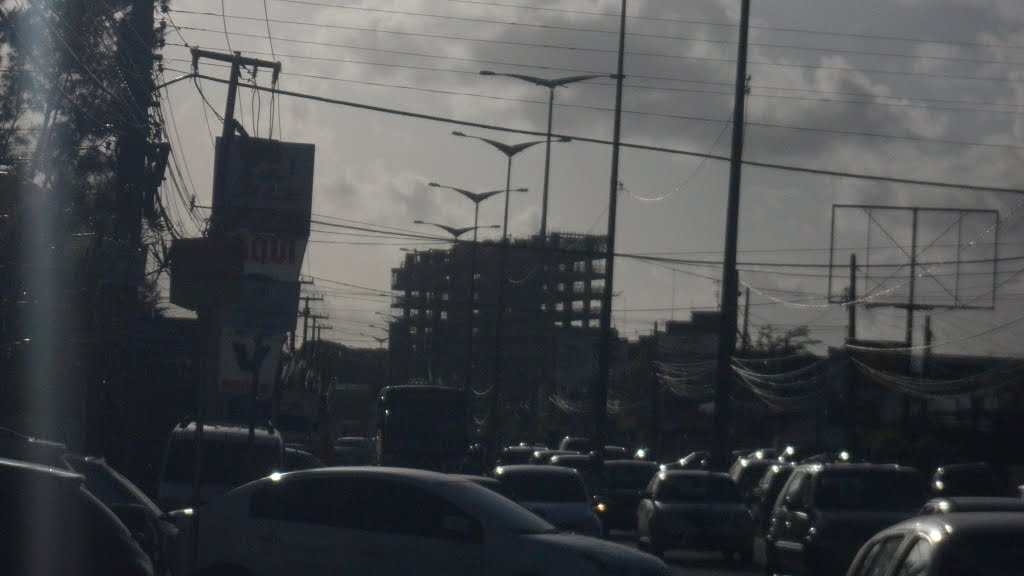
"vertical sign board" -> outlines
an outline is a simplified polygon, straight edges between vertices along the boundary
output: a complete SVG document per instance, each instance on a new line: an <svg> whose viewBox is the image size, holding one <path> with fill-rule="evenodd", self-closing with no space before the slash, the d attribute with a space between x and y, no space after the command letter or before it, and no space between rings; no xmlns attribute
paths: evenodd
<svg viewBox="0 0 1024 576"><path fill-rule="evenodd" d="M218 389L223 393L229 395L245 395L249 393L252 381L252 372L245 367L239 365L235 347L242 347L247 358L252 358L257 341L256 335L231 328L225 327L222 331L219 354L220 368L218 376ZM285 337L283 333L262 336L258 339L260 347L267 347L268 350L260 365L258 379L258 395L265 398L270 396L275 382Z"/></svg>
<svg viewBox="0 0 1024 576"><path fill-rule="evenodd" d="M226 184L215 199L214 210L218 228L228 233L242 230L285 237L308 237L310 228L315 148L312 144L289 143L259 138L238 138L233 141L228 158ZM217 156L223 152L219 138L217 144Z"/></svg>

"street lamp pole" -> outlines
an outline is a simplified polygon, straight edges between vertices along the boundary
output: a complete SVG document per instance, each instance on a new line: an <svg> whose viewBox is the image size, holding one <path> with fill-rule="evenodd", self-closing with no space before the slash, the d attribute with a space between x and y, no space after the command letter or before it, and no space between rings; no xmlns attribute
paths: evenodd
<svg viewBox="0 0 1024 576"><path fill-rule="evenodd" d="M479 75L490 76L498 76L519 79L545 88L549 91L545 159L543 193L540 234L542 240L546 238L547 230L547 218L549 203L549 184L551 149L553 129L553 110L555 98L555 89L567 85L592 79L606 77L614 78L614 76L595 74L564 77L551 79L512 73L501 73L488 70L482 70Z"/></svg>
<svg viewBox="0 0 1024 576"><path fill-rule="evenodd" d="M509 198L511 190L511 168L513 159L517 154L545 141L530 141L512 145L489 139L465 134L458 130L451 133L456 136L475 139L489 144L507 157L505 204L502 231L502 240L499 252L499 275L498 279L495 328L495 351L494 380L492 387L487 439L488 460L492 465L496 458L499 411L499 400L503 372L502 355L504 332L504 295L508 247L508 236L507 232L509 207ZM560 138L557 142L570 142L570 138Z"/></svg>

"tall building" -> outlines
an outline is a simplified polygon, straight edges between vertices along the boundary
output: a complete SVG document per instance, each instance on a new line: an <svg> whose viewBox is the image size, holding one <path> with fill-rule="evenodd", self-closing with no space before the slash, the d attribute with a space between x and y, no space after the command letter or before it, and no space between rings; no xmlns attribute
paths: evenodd
<svg viewBox="0 0 1024 576"><path fill-rule="evenodd" d="M596 347L579 347L579 341L597 342L605 270L606 236L551 233L545 247L540 236L510 240L505 273L502 353L504 381L502 396L513 418L524 422L524 427L534 427L540 410L543 391L552 388L558 364L589 363L596 355ZM463 387L469 318L473 316L473 388L483 393L494 383L496 352L495 348L500 270L500 242L491 240L478 243L473 266L474 244L465 241L450 248L408 252L400 266L392 270L393 307L396 311L389 330L390 384L399 384L418 378L445 385ZM585 358L565 358L567 348L583 349ZM472 299L470 295L470 270L476 270Z"/></svg>

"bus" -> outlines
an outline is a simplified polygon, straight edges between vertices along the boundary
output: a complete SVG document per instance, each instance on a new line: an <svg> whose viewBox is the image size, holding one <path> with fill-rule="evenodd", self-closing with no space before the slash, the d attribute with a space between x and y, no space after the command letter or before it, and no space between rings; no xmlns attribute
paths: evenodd
<svg viewBox="0 0 1024 576"><path fill-rule="evenodd" d="M384 466L390 466L425 469L446 472L456 472L460 470L468 451L465 403L465 395L461 389L424 385L401 385L383 388L379 397L377 443L379 463Z"/></svg>

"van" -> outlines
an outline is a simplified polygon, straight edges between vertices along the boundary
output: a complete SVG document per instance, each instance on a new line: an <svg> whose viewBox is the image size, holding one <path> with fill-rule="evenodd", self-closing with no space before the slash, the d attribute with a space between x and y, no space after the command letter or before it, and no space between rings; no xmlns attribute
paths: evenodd
<svg viewBox="0 0 1024 576"><path fill-rule="evenodd" d="M199 504L241 485L283 470L284 444L280 434L269 424L255 428L253 451L250 455L248 425L213 423L204 425L202 437ZM157 503L165 510L174 510L192 506L192 487L195 464L195 445L196 427L194 421L179 424L172 432L167 443L160 472L157 491Z"/></svg>

